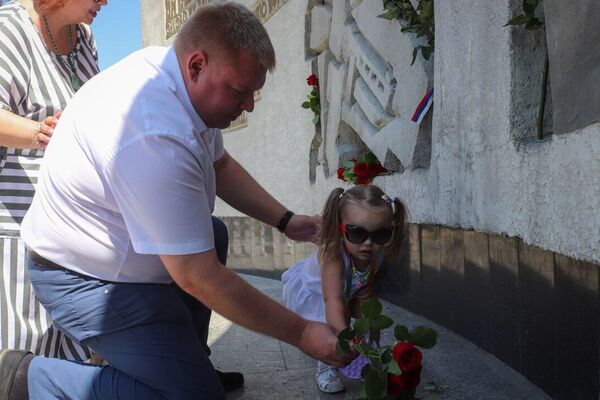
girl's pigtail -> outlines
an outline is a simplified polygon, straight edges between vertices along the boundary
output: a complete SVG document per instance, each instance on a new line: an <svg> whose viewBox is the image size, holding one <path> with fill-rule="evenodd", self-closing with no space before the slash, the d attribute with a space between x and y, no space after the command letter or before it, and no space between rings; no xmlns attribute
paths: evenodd
<svg viewBox="0 0 600 400"><path fill-rule="evenodd" d="M393 239L389 247L389 252L392 258L397 259L400 255L401 248L403 240L407 226L406 216L407 216L405 207L402 201L396 197L392 200L394 212L393 216L394 232Z"/></svg>
<svg viewBox="0 0 600 400"><path fill-rule="evenodd" d="M339 239L340 241L339 226L340 220L339 216L340 206L339 206L343 196L344 189L340 188L335 188L330 194L327 199L322 212L322 222L317 237L317 243L320 247L320 252L322 257L326 254L328 249L332 247L336 249L339 248Z"/></svg>

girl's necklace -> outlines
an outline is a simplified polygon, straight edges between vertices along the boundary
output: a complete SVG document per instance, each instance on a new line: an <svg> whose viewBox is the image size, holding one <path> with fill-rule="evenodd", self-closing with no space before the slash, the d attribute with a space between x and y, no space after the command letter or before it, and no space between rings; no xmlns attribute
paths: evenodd
<svg viewBox="0 0 600 400"><path fill-rule="evenodd" d="M71 73L70 78L70 82L72 89L76 92L81 86L81 81L76 73L75 52L75 48L73 42L73 34L72 25L69 25L69 39L70 51L67 55L67 59L70 69ZM50 41L54 52L58 55L60 55L60 52L51 32L49 26L46 16L42 16L47 34Z"/></svg>

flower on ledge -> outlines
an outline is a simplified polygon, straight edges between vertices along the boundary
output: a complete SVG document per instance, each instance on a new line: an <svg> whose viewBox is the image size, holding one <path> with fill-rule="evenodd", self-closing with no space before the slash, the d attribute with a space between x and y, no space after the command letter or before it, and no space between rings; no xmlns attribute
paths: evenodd
<svg viewBox="0 0 600 400"><path fill-rule="evenodd" d="M306 109L310 109L314 114L312 122L316 125L320 125L320 114L321 110L320 105L319 82L318 78L315 74L311 74L307 79L307 84L312 87L311 92L307 95L308 100L302 103L302 107Z"/></svg>
<svg viewBox="0 0 600 400"><path fill-rule="evenodd" d="M377 176L388 173L388 172L371 152L368 152L363 156L361 161L357 161L356 159L352 159L343 163L342 167L338 168L337 173L338 179L355 184L369 184Z"/></svg>

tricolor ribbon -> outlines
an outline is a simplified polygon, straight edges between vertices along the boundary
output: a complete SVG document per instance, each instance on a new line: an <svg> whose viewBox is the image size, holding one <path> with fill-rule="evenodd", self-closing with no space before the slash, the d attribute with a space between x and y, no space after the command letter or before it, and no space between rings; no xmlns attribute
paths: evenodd
<svg viewBox="0 0 600 400"><path fill-rule="evenodd" d="M434 91L433 87L429 88L419 104L412 117L411 120L419 124L421 123L424 117L433 103L433 95Z"/></svg>

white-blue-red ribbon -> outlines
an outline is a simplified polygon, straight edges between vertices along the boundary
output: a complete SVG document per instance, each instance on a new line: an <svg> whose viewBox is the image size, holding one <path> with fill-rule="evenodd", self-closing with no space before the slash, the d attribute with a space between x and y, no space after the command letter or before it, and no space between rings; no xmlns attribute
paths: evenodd
<svg viewBox="0 0 600 400"><path fill-rule="evenodd" d="M429 88L416 109L411 119L411 121L415 122L419 124L423 119L426 114L433 103L433 97L434 91L433 87Z"/></svg>

